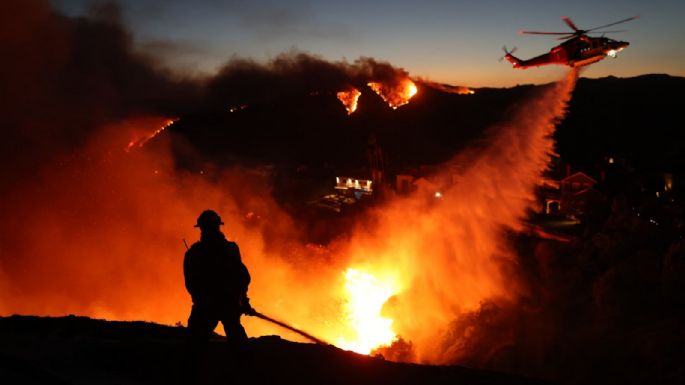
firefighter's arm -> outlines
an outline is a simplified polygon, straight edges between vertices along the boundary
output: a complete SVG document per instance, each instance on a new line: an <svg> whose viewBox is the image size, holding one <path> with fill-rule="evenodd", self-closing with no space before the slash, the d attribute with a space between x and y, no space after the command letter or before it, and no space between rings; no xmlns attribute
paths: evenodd
<svg viewBox="0 0 685 385"><path fill-rule="evenodd" d="M250 315L248 316L253 316L257 314L256 310L251 306L249 298L247 295L243 295L245 296L242 296L240 302L240 306L241 314Z"/></svg>
<svg viewBox="0 0 685 385"><path fill-rule="evenodd" d="M234 260L236 264L234 272L236 281L238 288L242 294L239 300L239 308L242 314L254 316L256 312L250 303L249 298L247 295L248 287L251 281L251 278L248 270L242 260L239 248L236 243L231 243L231 252L234 257Z"/></svg>

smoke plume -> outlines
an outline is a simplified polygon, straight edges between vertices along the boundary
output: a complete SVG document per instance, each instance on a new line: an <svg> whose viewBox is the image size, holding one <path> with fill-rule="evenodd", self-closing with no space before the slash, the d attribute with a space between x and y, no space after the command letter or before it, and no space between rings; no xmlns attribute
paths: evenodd
<svg viewBox="0 0 685 385"><path fill-rule="evenodd" d="M0 191L16 178L22 179L38 169L58 153L73 150L81 146L86 138L101 125L136 114L179 114L192 108L199 93L197 84L172 77L170 73L164 71L153 58L134 52L131 35L120 25L118 8L110 4L94 7L91 16L77 19L64 17L51 9L47 0L7 3L0 19L0 40L5 54L0 64L0 92L3 96L0 112L2 116L5 137L0 146L0 169L4 176Z"/></svg>
<svg viewBox="0 0 685 385"><path fill-rule="evenodd" d="M267 63L261 63L248 59L235 58L228 62L208 84L207 95L207 105L220 108L240 104L277 100L296 95L304 95L312 93L320 93L334 95L338 92L347 90L351 87L359 89L365 88L369 82L380 82L391 88L400 87L409 77L409 73L386 62L380 62L372 58L362 57L351 63L345 61L331 62L309 54L297 51L292 51L277 56Z"/></svg>
<svg viewBox="0 0 685 385"><path fill-rule="evenodd" d="M147 319L171 324L186 319L189 304L182 277L183 238L192 243L198 236L192 226L199 211L212 207L225 217L227 235L240 243L245 260L255 277L251 292L255 305L277 314L292 313L296 319L321 320L333 318L326 281L335 281L345 260L333 262L331 251L300 242L296 227L271 198L268 172L237 167L220 171L208 163L207 173L195 174L178 170L167 142L176 139L170 133L157 146L138 146L169 123L168 119L199 109L230 105L234 99L242 102L317 90L337 92L353 84L364 84L371 78L379 80L408 76L407 72L363 57L353 64L331 63L307 54L287 52L266 65L240 59L231 60L215 78L200 80L184 80L163 69L154 59L136 51L130 34L121 26L117 6L107 4L93 8L89 17L69 18L54 12L46 1L12 3L2 17L0 36L8 54L2 64L2 95L2 113L6 137L1 146L3 178L0 207L8 218L0 224L0 312L51 315L74 313L113 319ZM283 295L283 287L290 287L287 297ZM305 305L296 298L310 298Z"/></svg>

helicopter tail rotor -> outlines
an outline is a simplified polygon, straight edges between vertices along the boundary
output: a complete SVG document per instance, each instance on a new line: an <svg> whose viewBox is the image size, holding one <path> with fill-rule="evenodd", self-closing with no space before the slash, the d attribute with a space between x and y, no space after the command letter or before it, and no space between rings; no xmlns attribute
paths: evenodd
<svg viewBox="0 0 685 385"><path fill-rule="evenodd" d="M508 50L506 46L503 46L502 49L504 51L505 55L501 56L498 60L498 62L502 62L503 59L508 55L512 55L517 49L517 47L514 47L510 50Z"/></svg>
<svg viewBox="0 0 685 385"><path fill-rule="evenodd" d="M516 51L516 47L512 48L511 50L507 50L506 46L502 47L502 48L505 53L505 55L499 59L500 62L504 59L511 63L514 68L522 68L524 67L521 67L522 61L518 58L512 55Z"/></svg>

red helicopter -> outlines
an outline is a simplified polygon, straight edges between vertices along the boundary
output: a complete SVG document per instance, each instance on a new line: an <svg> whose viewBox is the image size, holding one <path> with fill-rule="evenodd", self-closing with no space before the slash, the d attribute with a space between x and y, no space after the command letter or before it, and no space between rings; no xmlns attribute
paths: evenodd
<svg viewBox="0 0 685 385"><path fill-rule="evenodd" d="M504 46L505 58L516 68L524 69L530 67L536 67L551 64L567 65L571 67L581 67L597 62L608 56L614 57L630 43L603 37L590 37L587 33L607 33L624 32L623 30L617 31L597 31L597 30L636 19L640 16L636 16L587 30L579 29L568 16L561 18L574 32L554 32L520 31L521 34L553 35L563 35L558 40L567 40L552 48L549 52L527 60L522 60L512 55L516 48L509 51Z"/></svg>

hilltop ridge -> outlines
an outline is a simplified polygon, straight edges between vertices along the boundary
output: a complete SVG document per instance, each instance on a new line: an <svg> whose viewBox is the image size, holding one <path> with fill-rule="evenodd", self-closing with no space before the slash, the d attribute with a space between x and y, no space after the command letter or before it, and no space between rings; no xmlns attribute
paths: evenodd
<svg viewBox="0 0 685 385"><path fill-rule="evenodd" d="M174 327L139 321L131 322L99 320L76 316L54 317L16 316L0 317L0 337L3 341L0 350L0 371L4 384L48 383L55 384L161 384L178 383L179 372L184 366L184 327ZM365 356L333 347L287 341L277 336L264 336L250 339L250 345L255 357L255 364L245 382L258 383L339 384L454 384L544 384L547 382L493 372L454 366L431 366L390 362L378 357ZM229 367L222 338L215 336L211 343L205 368L207 383L225 383L235 379Z"/></svg>

